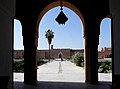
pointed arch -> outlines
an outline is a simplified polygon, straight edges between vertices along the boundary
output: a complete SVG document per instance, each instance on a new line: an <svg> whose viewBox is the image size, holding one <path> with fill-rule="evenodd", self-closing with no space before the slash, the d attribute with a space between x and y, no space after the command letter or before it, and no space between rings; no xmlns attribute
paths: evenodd
<svg viewBox="0 0 120 89"><path fill-rule="evenodd" d="M61 52L58 53L58 58L63 58L63 53Z"/></svg>

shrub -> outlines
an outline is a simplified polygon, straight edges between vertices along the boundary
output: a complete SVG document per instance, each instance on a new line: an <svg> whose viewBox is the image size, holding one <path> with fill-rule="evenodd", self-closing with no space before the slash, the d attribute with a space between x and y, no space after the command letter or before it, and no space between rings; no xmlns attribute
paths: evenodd
<svg viewBox="0 0 120 89"><path fill-rule="evenodd" d="M37 59L37 66L39 66L45 63L47 63L43 60L45 59Z"/></svg>
<svg viewBox="0 0 120 89"><path fill-rule="evenodd" d="M103 62L99 65L99 67L98 72L101 73L107 73L111 72L112 68L112 63L107 61Z"/></svg>
<svg viewBox="0 0 120 89"><path fill-rule="evenodd" d="M13 64L13 72L24 72L24 60L21 60L17 61L19 60L15 61L14 59ZM47 62L48 61L44 61L44 59L37 59L37 66L39 66Z"/></svg>
<svg viewBox="0 0 120 89"><path fill-rule="evenodd" d="M13 67L13 71L16 72L24 72L24 60L20 60L22 61L14 61Z"/></svg>
<svg viewBox="0 0 120 89"><path fill-rule="evenodd" d="M78 66L83 67L84 65L84 54L79 52L78 52L76 53L72 56L72 58L73 62Z"/></svg>

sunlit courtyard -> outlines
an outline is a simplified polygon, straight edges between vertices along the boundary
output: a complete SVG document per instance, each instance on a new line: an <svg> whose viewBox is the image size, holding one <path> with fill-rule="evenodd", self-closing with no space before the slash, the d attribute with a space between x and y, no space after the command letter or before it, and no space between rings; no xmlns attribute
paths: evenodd
<svg viewBox="0 0 120 89"><path fill-rule="evenodd" d="M77 86L75 86L71 89L82 89L83 86L85 87L87 85L84 85L85 84L84 69L83 67L79 67L75 65L75 64L71 62L66 60L62 61L58 60L54 60L54 61L49 62L38 67L37 71L38 79L37 77L38 83L43 84L43 83L47 84L43 86L46 86L53 83L54 86L54 83L58 83L62 84L61 83L65 84L66 83L70 84L68 83L79 84L83 84L81 87L82 88L75 88L75 87L79 87ZM101 86L105 88L99 88L100 89L109 89L109 87L110 84L111 86L112 80L111 73L99 73L99 82L107 82L102 85ZM24 80L24 74L22 73L14 73L14 85L15 89L19 89L19 88L24 86L23 82ZM106 88L104 86L108 87L108 88ZM56 86L57 87L57 85L58 85L60 84L57 84ZM38 89L40 88L41 89L40 87L40 85ZM53 87L52 84L51 87ZM44 88L47 89L49 88Z"/></svg>

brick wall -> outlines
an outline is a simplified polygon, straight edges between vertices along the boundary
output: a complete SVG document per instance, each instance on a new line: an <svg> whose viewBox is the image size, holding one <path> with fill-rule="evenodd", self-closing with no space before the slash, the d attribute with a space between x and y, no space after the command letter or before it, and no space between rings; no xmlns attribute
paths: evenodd
<svg viewBox="0 0 120 89"><path fill-rule="evenodd" d="M60 53L62 56L62 58L69 59L71 59L72 55L79 51L80 52L84 52L83 49L78 50L66 49L52 49L50 52L50 57L53 58L59 58ZM49 50L37 50L36 57L37 59L44 58L49 58ZM23 58L24 56L24 51L22 50L14 50L14 58Z"/></svg>
<svg viewBox="0 0 120 89"><path fill-rule="evenodd" d="M52 49L50 52L51 56L50 54L51 58L59 58L60 53L62 56L62 58L69 59L71 59L72 55L76 53L76 52L80 52L84 53L84 50L82 49L77 50L73 49ZM103 48L99 51L98 52L98 58L102 59L100 58L106 58L111 57L112 51L111 53L111 48L105 48L107 47ZM49 50L37 50L36 57L37 59L42 58L49 58ZM14 58L24 58L24 51L22 50L14 50Z"/></svg>
<svg viewBox="0 0 120 89"><path fill-rule="evenodd" d="M107 47L103 48L98 52L98 58L102 59L103 58L110 58L112 55L112 49L110 48L105 48Z"/></svg>
<svg viewBox="0 0 120 89"><path fill-rule="evenodd" d="M14 50L14 58L16 59L20 58L24 58L24 51L22 50Z"/></svg>

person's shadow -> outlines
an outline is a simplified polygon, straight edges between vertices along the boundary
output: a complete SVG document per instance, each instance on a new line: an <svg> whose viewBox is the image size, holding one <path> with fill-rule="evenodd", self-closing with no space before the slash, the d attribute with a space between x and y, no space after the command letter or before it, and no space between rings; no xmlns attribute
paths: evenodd
<svg viewBox="0 0 120 89"><path fill-rule="evenodd" d="M63 61L63 58L61 58L61 61Z"/></svg>

